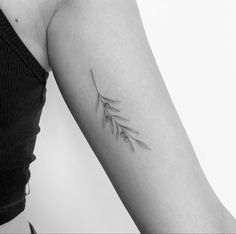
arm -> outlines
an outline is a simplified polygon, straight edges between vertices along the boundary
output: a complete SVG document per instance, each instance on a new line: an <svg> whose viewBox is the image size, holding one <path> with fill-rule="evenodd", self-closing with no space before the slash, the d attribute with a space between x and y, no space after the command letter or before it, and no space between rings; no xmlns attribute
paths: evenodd
<svg viewBox="0 0 236 234"><path fill-rule="evenodd" d="M221 231L223 210L221 204L212 190L202 171L193 149L179 118L169 95L148 44L135 0L68 0L56 13L51 21L47 31L49 60L58 86L68 107L112 183L123 203L141 232L155 233L162 232L204 232Z"/></svg>

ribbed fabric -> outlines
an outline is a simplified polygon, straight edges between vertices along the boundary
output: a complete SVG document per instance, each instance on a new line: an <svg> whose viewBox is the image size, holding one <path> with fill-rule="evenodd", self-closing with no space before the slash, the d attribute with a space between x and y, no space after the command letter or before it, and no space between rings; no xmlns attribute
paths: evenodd
<svg viewBox="0 0 236 234"><path fill-rule="evenodd" d="M40 64L28 49L18 35L1 9L0 10L0 225L6 223L15 217L25 209L26 196L25 189L30 177L29 165L37 158L33 153L37 135L40 131L39 123L42 110L46 100L46 85L49 74Z"/></svg>

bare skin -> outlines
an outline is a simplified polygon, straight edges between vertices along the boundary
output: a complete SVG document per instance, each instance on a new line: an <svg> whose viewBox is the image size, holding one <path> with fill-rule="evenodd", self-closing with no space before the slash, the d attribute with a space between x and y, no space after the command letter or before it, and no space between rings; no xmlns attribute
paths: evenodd
<svg viewBox="0 0 236 234"><path fill-rule="evenodd" d="M34 55L45 70L49 71L51 70L48 57L46 45L47 40L46 37L46 33L47 27L51 19L58 8L62 1L63 0L52 0L48 1L44 0L34 0L30 1L24 0L0 0L0 6L4 13L7 17L13 27L24 43L31 52Z"/></svg>
<svg viewBox="0 0 236 234"><path fill-rule="evenodd" d="M236 233L236 221L220 202L214 194L203 175L188 141L179 123L179 119L172 119L178 126L178 138L175 138L175 132L168 132L168 125L165 130L162 126L154 125L154 128L147 124L146 126L152 135L146 135L148 139L144 138L141 140L147 141L152 150L147 151L143 151L137 147L137 155L146 157L148 155L151 164L142 164L142 160L138 161L134 155L133 151L129 151L126 146L119 144L120 148L113 144L113 138L110 137L111 133L105 129L100 128L100 121L98 124L96 117L93 124L86 122L91 113L93 117L95 112L93 108L94 100L98 94L106 96L105 91L101 90L103 87L101 76L105 73L103 62L107 64L106 70L110 74L109 81L116 83L117 79L122 84L122 77L115 73L113 78L114 65L111 59L105 59L118 55L125 59L124 63L130 63L131 67L133 66L132 61L135 60L123 51L123 44L119 45L121 49L117 52L112 44L113 37L109 33L107 29L113 21L121 19L119 13L124 14L122 17L126 16L120 3L127 4L122 0L117 1L109 0L109 3L113 2L114 6L110 3L104 15L103 9L99 4L107 3L105 0L96 1L96 6L89 5L90 13L82 9L88 9L89 0L84 1L46 0L0 0L0 6L3 11L24 43L46 71L50 71L51 69L55 72L56 78L64 96L68 103L72 106L71 111L78 121L84 131L85 135L99 159L103 164L106 171L114 185L117 184L117 191L125 204L140 230L144 232L157 230L156 223L163 219L166 222L160 222L160 230L168 225L172 228L184 230L186 224L192 231L197 226L192 215L195 211L193 207L194 204L201 204L201 209L199 209L200 205L195 207L196 211L199 212L199 218L204 217L206 221L205 228L213 232L230 233ZM160 89L149 89L155 91L151 94L154 98L157 92L161 93L160 98L155 98L155 100L164 100L166 105L171 111L171 113L164 113L171 119L175 114L173 107L171 105L161 80L161 76L156 69L149 73L144 69L156 67L152 59L146 51L147 47L144 41L135 41L125 43L129 50L136 42L142 49L144 44L145 49L138 52L147 56L146 61L150 62L145 67L139 66L140 74L145 74L151 83L154 79L158 80ZM78 21L72 26L78 26L78 34L82 36L82 44L77 46L81 53L71 54L69 61L71 65L70 71L66 71L65 60L56 61L62 55L66 55L73 53L75 46L66 48L60 51L61 47L53 37L58 38L58 42L63 41L63 35L59 35L60 29L65 30L70 30L70 20L75 23L81 9L81 20L86 23L81 26ZM24 211L14 219L7 223L0 226L0 233L30 233L28 222ZM76 87L74 76L82 77L78 89L84 85L86 88L85 92L92 95L84 97L92 105L75 107L74 103L80 104L78 100L82 100L82 97L76 95L82 95L83 90L73 93L72 88L69 91L68 87ZM125 175L132 179L132 175L137 175L133 181L145 182L146 188L140 191L140 196L134 205L128 200L133 200L136 194L137 184L125 184ZM132 33L138 33L138 38L144 38L140 27L136 20L136 16L132 9L132 4L128 7L124 6L134 15L131 21L128 17L126 22L134 22L138 29ZM93 33L100 33L99 22L105 27L102 42L99 46L108 45L108 49L98 47L96 41L100 39L99 37L94 37ZM161 112L164 105L161 103L151 103L161 108L156 112L150 112L150 120L154 119L154 116L159 116L163 117ZM168 212L168 206L177 208L174 210L179 212L184 220L181 221L178 217L171 216ZM125 104L133 100L126 98L126 96L124 92L119 99L124 107L122 111L126 112ZM116 27L116 34L118 41L122 41L123 32L126 28L122 28ZM53 18L54 20L48 35L50 35L50 56L47 47L48 38L46 33ZM168 143L166 148L158 133L165 132ZM168 187L169 181L166 177L172 175L177 182L172 184L173 187ZM125 89L129 92L129 83L134 83L131 79L128 84L117 86L119 90ZM91 71L91 61L99 61L100 64L96 64L95 72L89 73ZM185 216L184 212L186 207L187 202L193 201L188 211L190 215ZM75 34L68 44L77 45L76 41L72 41L80 38ZM78 63L74 63L74 60L81 62L81 66L89 69L84 69L87 73L77 68ZM137 111L134 107L133 112L127 111L133 121ZM137 168L142 170L146 178L138 177ZM181 173L178 167L174 165L172 155L175 155L176 165L182 164ZM114 11L113 18L105 19L105 14ZM140 126L136 123L140 131L145 134L145 130L142 125L142 121L140 121ZM145 203L145 208L150 212L145 213L146 217L142 216L142 210ZM179 161L180 146L187 150L182 151L181 157L183 161ZM119 93L111 93L110 98L116 99ZM117 57L113 60L119 61L121 66L125 67L122 60ZM153 186L152 181L156 181L157 185L161 185L163 189L158 190L160 186ZM196 177L194 180L189 174L194 170ZM97 14L99 17L99 21L94 21L92 17ZM114 156L114 160L110 162L106 155ZM171 188L175 189L175 196L171 198ZM165 216L164 219L161 212L157 209L159 204ZM201 228L203 223L199 221L198 229L204 232ZM124 163L127 159L130 164L126 169ZM105 58L103 53L100 54L99 51L108 51ZM151 199L147 199L149 194L156 194ZM202 201L195 195L199 192L201 195ZM69 24L64 29L60 26L65 23ZM90 86L93 77L97 82ZM126 36L129 40L134 35L128 34ZM175 140L178 144L179 148L175 150ZM190 190L184 190L184 182ZM162 154L158 151L158 147L162 147ZM152 83L150 87L156 87L156 83ZM99 148L99 142L101 146L105 144L108 146ZM121 170L125 173L117 173L117 169ZM91 22L99 23L97 25L89 24ZM142 80L145 85L149 87L149 84ZM84 116L77 114L77 112L83 113ZM109 54L114 49L115 54ZM179 200L175 201L177 193ZM69 77L62 77L66 73ZM207 206L210 212L205 211ZM146 101L147 104L154 99ZM81 2L81 8L77 6ZM214 222L208 222L211 218ZM117 6L118 12L114 10ZM140 79L137 72L136 77ZM145 91L140 88L141 93ZM92 131L89 126L93 126ZM183 140L177 142L179 138ZM204 189L205 193L200 193ZM168 202L164 198L169 198ZM179 205L182 201L183 206ZM142 59L138 57L137 61ZM179 184L175 188L175 184ZM143 104L139 99L141 105ZM188 196L185 195L189 192Z"/></svg>

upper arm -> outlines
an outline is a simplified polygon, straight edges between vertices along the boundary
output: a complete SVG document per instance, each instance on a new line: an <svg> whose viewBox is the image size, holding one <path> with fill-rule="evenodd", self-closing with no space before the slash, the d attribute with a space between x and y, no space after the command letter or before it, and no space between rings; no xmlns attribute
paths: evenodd
<svg viewBox="0 0 236 234"><path fill-rule="evenodd" d="M109 144L110 149L116 152L122 150L122 153L129 153L128 146L120 141L114 142L108 129L103 129L101 124L104 108L100 105L97 113L96 107L98 100L98 96L100 99L99 104L102 104L102 96L120 101L111 103L110 105L120 110L109 111L116 116L118 115L130 120L125 122L118 118L119 122L123 124L136 129L140 134L136 133L137 139L141 139L149 145L151 149L155 149L150 133L157 116L153 113L161 110L157 107L159 98L167 98L167 93L163 93L165 88L154 60L147 41L138 12L137 6L134 0L125 1L127 0L74 1L70 0L54 17L48 28L48 51L50 63L56 80L62 94L71 111L82 130L86 130L89 135L89 129L92 129L93 135L88 137L89 139L93 138L93 142L100 145L93 149L99 154L99 149L104 144ZM136 146L134 141L133 145L136 153L149 154L151 153ZM97 133L100 139L95 139ZM148 114L152 108L152 115Z"/></svg>
<svg viewBox="0 0 236 234"><path fill-rule="evenodd" d="M153 113L161 110L157 108L160 91L163 87L162 81L157 79L159 74L147 42L135 1L132 0L128 1L123 0L115 1L101 0L103 1L68 1L67 5L55 15L48 29L48 50L50 62L55 78L59 86L61 92L68 106L79 125L92 146L95 153L99 155L104 154L104 145L107 145L106 153L120 153L124 154L129 153L145 154L149 155L151 150L155 149L155 145L150 131L153 127L156 116L158 116ZM114 127L114 134L117 126L125 125L136 130L132 132L125 129L127 134L133 134L128 138L130 141L125 143L120 137L118 142L115 137L111 137L112 131L107 126L113 123ZM104 111L103 101L107 101L111 107L104 112L112 115L111 121L103 130L102 119ZM149 151L143 150L135 139L142 141L149 146ZM107 97L120 102L114 102L105 100L101 97ZM99 108L97 112L96 106L99 102ZM149 114L151 108L153 110L151 115Z"/></svg>
<svg viewBox="0 0 236 234"><path fill-rule="evenodd" d="M204 178L202 173L196 164L193 151L170 98L148 44L135 0L68 0L64 6L55 14L48 28L48 54L54 76L64 99L73 116L110 179L117 192L139 228L147 231L162 230L176 230L166 225L166 219L175 217L172 225L181 227L181 220L185 219L192 223L194 219L194 209L201 210L201 214L204 220L204 206L180 206L201 199L202 204L207 198L196 195L200 185L195 178ZM111 116L110 121L103 123L105 114ZM125 132L126 138L122 137L121 131ZM109 104L111 108L105 109Z"/></svg>

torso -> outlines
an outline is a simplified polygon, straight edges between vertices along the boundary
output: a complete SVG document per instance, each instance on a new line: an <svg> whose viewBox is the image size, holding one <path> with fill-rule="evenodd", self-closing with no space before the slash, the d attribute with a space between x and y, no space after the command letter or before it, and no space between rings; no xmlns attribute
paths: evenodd
<svg viewBox="0 0 236 234"><path fill-rule="evenodd" d="M24 0L0 0L0 7L8 19L18 35L23 42L32 54L38 61L45 70L49 72L51 70L48 57L47 48L47 38L46 33L47 27L56 11L62 6L62 4L65 0ZM0 233L30 233L30 229L26 218L25 211L19 214L19 215L9 222L2 225L0 225Z"/></svg>

